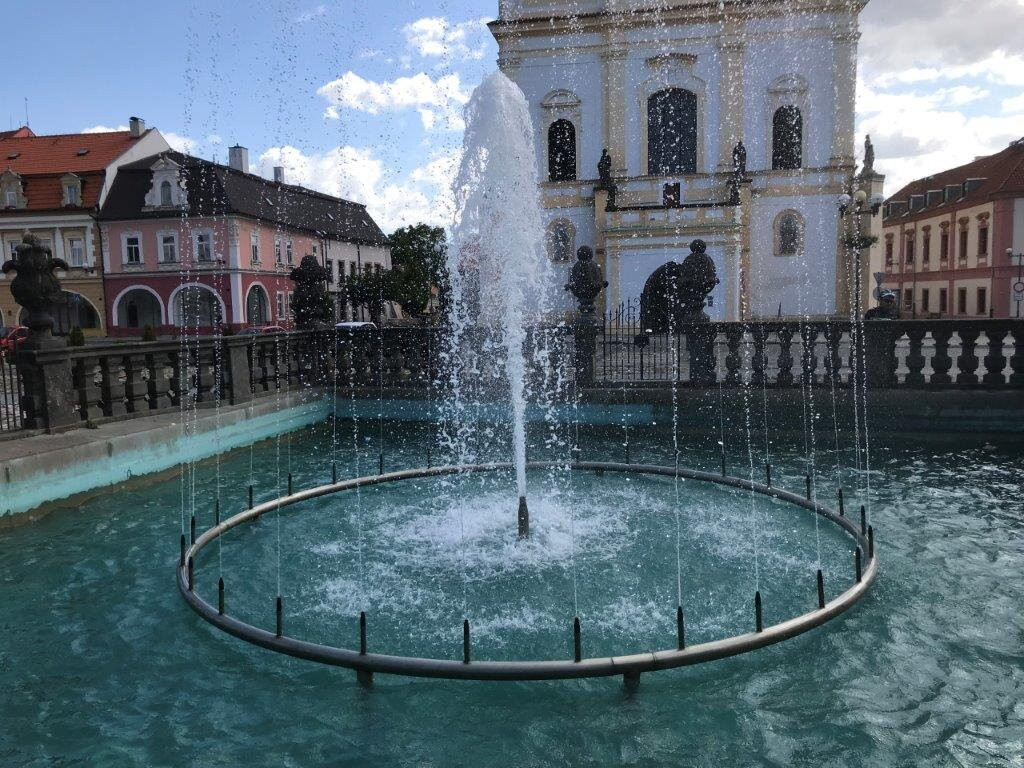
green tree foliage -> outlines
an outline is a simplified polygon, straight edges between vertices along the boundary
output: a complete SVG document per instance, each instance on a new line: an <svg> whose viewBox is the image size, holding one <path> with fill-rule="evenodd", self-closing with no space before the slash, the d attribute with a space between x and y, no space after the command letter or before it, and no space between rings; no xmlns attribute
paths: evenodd
<svg viewBox="0 0 1024 768"><path fill-rule="evenodd" d="M386 301L398 301L395 295L393 272L371 271L367 270L345 278L340 287L341 292L349 303L356 307L365 307L372 321L379 324L384 313L384 306Z"/></svg>
<svg viewBox="0 0 1024 768"><path fill-rule="evenodd" d="M385 297L400 304L404 312L414 317L422 316L428 309L432 287L437 289L441 304L445 303L448 291L446 262L447 252L446 234L443 228L421 224L397 229L387 240L391 248L393 268L385 279Z"/></svg>
<svg viewBox="0 0 1024 768"><path fill-rule="evenodd" d="M67 341L68 346L75 346L77 347L84 346L85 342L84 333L80 327L75 326L71 328L68 334Z"/></svg>
<svg viewBox="0 0 1024 768"><path fill-rule="evenodd" d="M295 286L291 307L296 327L301 330L313 329L333 324L334 312L333 304L327 289L328 271L311 255L305 255L298 267L292 270L289 276Z"/></svg>

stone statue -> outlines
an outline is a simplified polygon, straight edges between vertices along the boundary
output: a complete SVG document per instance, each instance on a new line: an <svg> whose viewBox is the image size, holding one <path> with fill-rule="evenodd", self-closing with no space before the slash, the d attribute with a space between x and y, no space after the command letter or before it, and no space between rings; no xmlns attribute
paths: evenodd
<svg viewBox="0 0 1024 768"><path fill-rule="evenodd" d="M593 313L596 299L608 284L604 279L600 266L594 260L594 252L587 246L581 246L577 254L577 261L571 269L569 282L564 288L575 296L579 304L579 310L581 314L588 314Z"/></svg>
<svg viewBox="0 0 1024 768"><path fill-rule="evenodd" d="M17 257L3 264L2 273L7 274L13 271L18 272L9 287L16 302L28 310L26 321L32 335L38 338L51 336L54 324L51 312L52 307L64 303L65 299L60 283L54 273L58 269L68 271L68 266L63 260L53 258L50 249L44 246L36 235L26 234L21 245L17 246Z"/></svg>
<svg viewBox="0 0 1024 768"><path fill-rule="evenodd" d="M865 146L863 168L862 174L867 175L874 173L875 151L869 134L865 139Z"/></svg>
<svg viewBox="0 0 1024 768"><path fill-rule="evenodd" d="M864 316L864 321L883 320L896 320L900 319L900 310L898 304L896 293L890 290L882 290L879 296L879 305L868 310Z"/></svg>
<svg viewBox="0 0 1024 768"><path fill-rule="evenodd" d="M706 323L710 321L704 310L707 305L707 296L719 284L714 263L706 252L707 248L704 240L696 239L690 245L691 252L682 263L670 262L657 269L647 281L641 297L641 323L643 332L664 333L687 324Z"/></svg>
<svg viewBox="0 0 1024 768"><path fill-rule="evenodd" d="M598 174L601 188L610 189L614 184L611 171L612 167L612 162L608 150L605 148L598 163Z"/></svg>
<svg viewBox="0 0 1024 768"><path fill-rule="evenodd" d="M733 172L736 177L743 178L747 175L747 152L741 139L734 148L732 154Z"/></svg>

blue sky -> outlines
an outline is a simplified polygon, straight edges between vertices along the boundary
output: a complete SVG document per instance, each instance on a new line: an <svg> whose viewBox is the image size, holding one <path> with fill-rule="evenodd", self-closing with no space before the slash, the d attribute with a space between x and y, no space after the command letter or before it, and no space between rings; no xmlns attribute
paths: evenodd
<svg viewBox="0 0 1024 768"><path fill-rule="evenodd" d="M26 95L32 127L40 134L122 126L135 113L159 128L177 145L207 157L226 159L226 147L238 141L250 148L253 164L267 174L276 163L285 165L292 180L364 201L386 229L421 220L448 222L447 186L461 141L460 113L471 89L493 66L497 50L483 23L496 14L497 0L374 1L204 0L160 3L97 0L83 14L81 4L65 0L6 0L5 19L23 40L42 40L42 54L21 53L0 83L0 127L23 122ZM1017 31L1024 27L1024 0L873 0L863 16L858 114L860 130L872 132L889 193L908 180L998 149L1024 134L1024 61Z"/></svg>

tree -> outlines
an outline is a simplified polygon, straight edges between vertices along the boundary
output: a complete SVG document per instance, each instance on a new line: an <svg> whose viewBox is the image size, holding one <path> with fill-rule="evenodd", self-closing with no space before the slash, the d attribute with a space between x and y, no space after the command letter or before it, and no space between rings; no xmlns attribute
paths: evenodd
<svg viewBox="0 0 1024 768"><path fill-rule="evenodd" d="M334 314L333 304L327 290L328 271L311 255L306 255L302 259L299 267L292 270L289 277L296 284L291 303L291 309L297 329L305 330L332 324Z"/></svg>
<svg viewBox="0 0 1024 768"><path fill-rule="evenodd" d="M385 279L385 297L400 304L404 312L415 317L421 317L429 307L432 289L437 288L439 300L442 305L446 303L448 291L448 281L446 264L447 250L446 234L443 228L421 224L398 229L387 238L391 251L393 268Z"/></svg>
<svg viewBox="0 0 1024 768"><path fill-rule="evenodd" d="M386 301L395 300L392 295L393 291L391 272L366 271L345 278L340 287L341 292L353 307L365 307L372 321L379 324L384 312L384 305Z"/></svg>

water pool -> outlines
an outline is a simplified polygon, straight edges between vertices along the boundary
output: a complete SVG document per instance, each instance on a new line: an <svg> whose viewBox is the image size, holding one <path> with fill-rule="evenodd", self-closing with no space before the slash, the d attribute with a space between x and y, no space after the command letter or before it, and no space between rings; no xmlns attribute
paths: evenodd
<svg viewBox="0 0 1024 768"><path fill-rule="evenodd" d="M640 693L628 697L618 679L528 684L463 683L378 677L372 691L359 688L352 673L279 657L233 640L202 623L182 602L172 581L180 526L180 483L176 479L118 490L2 534L0 572L5 600L0 637L0 765L436 765L440 766L609 765L880 766L1011 765L1024 754L1024 580L1024 506L1018 497L1024 454L1019 445L957 438L955 442L874 440L874 481L882 572L873 590L851 613L798 639L736 659L643 677ZM517 548L504 527L502 478L479 479L460 490L466 503L448 508L444 484L326 500L281 517L282 581L289 633L339 644L354 639L353 612L370 602L373 639L391 650L457 657L463 611L474 616L474 652L492 658L570 653L568 621L578 603L588 654L671 646L676 587L672 482L581 477L570 482L530 476L545 491L534 503L536 541ZM685 486L681 520L684 595L694 642L748 628L754 579L746 495ZM761 505L760 563L769 619L808 609L814 601L815 525L798 511ZM200 564L199 588L208 596L222 567L234 611L258 624L272 627L278 520L268 517L252 528L232 534ZM258 445L252 455L254 476L265 479L291 467L298 488L329 479L330 428L320 425L281 442ZM422 464L431 433L426 426L402 425L388 428L387 462L393 468ZM847 540L822 526L821 557L829 586L853 577ZM778 483L799 491L804 471L799 440L780 436L772 452ZM671 462L669 435L653 428L632 430L630 451L635 460ZM222 462L222 493L236 508L244 503L250 456L243 450ZM615 459L624 449L617 429L590 427L583 438L587 459ZM713 439L688 438L682 463L713 470ZM215 469L205 464L196 477L201 521L210 522ZM360 439L360 466L376 466L375 436ZM351 441L338 453L342 475L355 470ZM747 466L745 444L729 455L729 466ZM823 454L818 465L831 477L836 457ZM543 458L545 447L539 437L530 457Z"/></svg>

